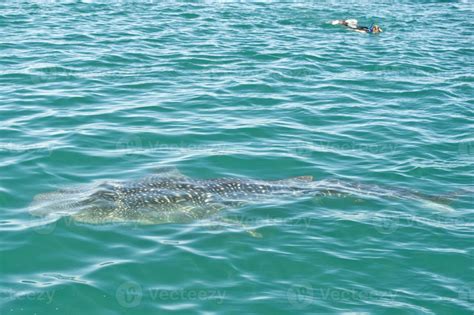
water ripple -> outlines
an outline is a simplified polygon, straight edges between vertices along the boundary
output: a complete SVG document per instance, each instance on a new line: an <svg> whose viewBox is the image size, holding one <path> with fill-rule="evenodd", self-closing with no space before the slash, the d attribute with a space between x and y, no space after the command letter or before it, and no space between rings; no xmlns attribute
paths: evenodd
<svg viewBox="0 0 474 315"><path fill-rule="evenodd" d="M130 225L88 226L64 218L51 222L32 220L27 210L34 195L66 185L109 179L123 180L145 176L159 166L176 166L189 176L207 178L226 176L273 179L312 174L318 179L335 178L409 189L436 196L473 188L473 34L471 21L474 9L470 1L364 2L261 2L243 3L228 1L177 3L150 1L18 1L0 3L0 27L5 35L0 41L0 200L1 257L0 308L11 313L132 313L151 314L173 311L204 313L341 313L345 312L390 313L467 314L473 310L473 197L462 195L444 208L432 209L429 205L405 200L386 200L382 198L319 198L278 202L230 210L222 215L235 223L202 221L187 225L138 226ZM385 31L379 36L366 36L328 24L330 20L354 17L364 24L376 21Z"/></svg>

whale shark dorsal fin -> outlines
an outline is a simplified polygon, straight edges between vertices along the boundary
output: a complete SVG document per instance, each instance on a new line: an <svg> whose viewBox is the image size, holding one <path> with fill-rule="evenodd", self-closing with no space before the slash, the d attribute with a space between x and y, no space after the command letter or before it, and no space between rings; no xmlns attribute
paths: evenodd
<svg viewBox="0 0 474 315"><path fill-rule="evenodd" d="M291 178L289 179L293 180L305 182L309 182L313 181L313 176L307 175L305 176L299 176Z"/></svg>
<svg viewBox="0 0 474 315"><path fill-rule="evenodd" d="M173 177L176 178L182 178L186 177L185 175L180 172L177 168L173 167L159 167L152 169L152 171L153 176Z"/></svg>

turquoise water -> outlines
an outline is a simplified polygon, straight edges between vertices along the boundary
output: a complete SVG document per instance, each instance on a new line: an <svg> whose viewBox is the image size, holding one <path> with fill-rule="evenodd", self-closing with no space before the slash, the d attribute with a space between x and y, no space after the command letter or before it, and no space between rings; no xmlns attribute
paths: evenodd
<svg viewBox="0 0 474 315"><path fill-rule="evenodd" d="M215 225L200 221L189 224L139 225L80 225L66 218L47 223L29 215L28 206L35 194L96 180L127 180L146 176L158 167L174 167L193 178L236 177L272 180L304 175L411 189L435 196L473 187L474 168L473 105L473 5L471 1L338 1L277 3L118 1L13 1L0 3L0 194L0 314L161 314L173 311L184 314L403 314L472 314L474 310L474 213L472 197L462 193L449 206L439 207L409 199L320 197L283 200L223 211L222 216L242 223ZM331 19L354 18L366 25L375 20L385 32L374 36L352 32L327 24ZM258 231L262 238L252 237L247 229Z"/></svg>

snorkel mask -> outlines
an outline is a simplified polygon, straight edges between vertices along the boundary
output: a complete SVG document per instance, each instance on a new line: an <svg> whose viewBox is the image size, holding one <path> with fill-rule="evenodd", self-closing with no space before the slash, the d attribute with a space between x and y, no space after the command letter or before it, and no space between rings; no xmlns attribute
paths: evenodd
<svg viewBox="0 0 474 315"><path fill-rule="evenodd" d="M379 33L383 32L381 28L377 25L376 26L373 22L368 29L368 33Z"/></svg>

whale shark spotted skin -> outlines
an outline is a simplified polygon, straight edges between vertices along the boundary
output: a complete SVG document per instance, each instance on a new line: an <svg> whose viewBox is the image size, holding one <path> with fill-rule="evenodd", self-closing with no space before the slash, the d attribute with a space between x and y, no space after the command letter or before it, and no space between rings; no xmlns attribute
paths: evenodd
<svg viewBox="0 0 474 315"><path fill-rule="evenodd" d="M115 181L96 183L61 189L35 196L30 206L30 213L35 216L54 217L70 216L77 222L96 224L120 222L133 222L145 224L174 223L182 223L211 217L226 208L237 207L250 202L271 201L281 197L314 196L334 196L339 197L347 195L413 199L434 203L432 197L402 189L386 189L378 186L332 180L313 181L312 176L303 176L281 180L267 181L235 178L195 179L185 176L175 170L158 173L141 179L129 181Z"/></svg>
<svg viewBox="0 0 474 315"><path fill-rule="evenodd" d="M212 216L224 208L235 207L251 201L267 199L278 194L293 195L305 193L307 189L303 184L312 181L311 177L304 176L280 181L269 181L247 180L232 178L206 179L193 179L176 172L171 172L149 176L139 180L124 182L108 182L79 186L36 195L30 206L30 213L36 216L71 216L75 221L96 224L118 222L135 222L147 224L187 222Z"/></svg>

